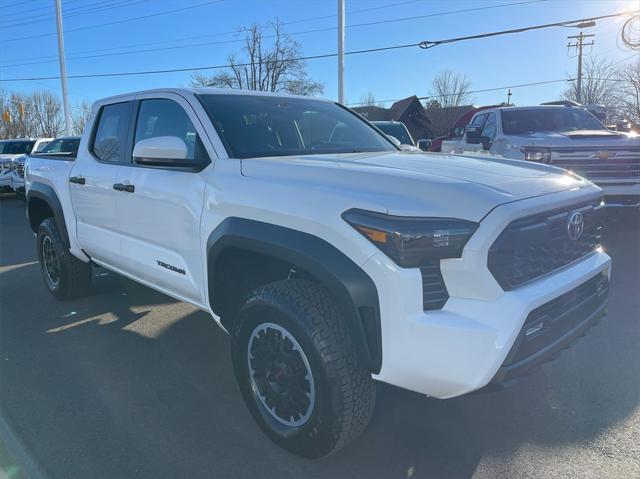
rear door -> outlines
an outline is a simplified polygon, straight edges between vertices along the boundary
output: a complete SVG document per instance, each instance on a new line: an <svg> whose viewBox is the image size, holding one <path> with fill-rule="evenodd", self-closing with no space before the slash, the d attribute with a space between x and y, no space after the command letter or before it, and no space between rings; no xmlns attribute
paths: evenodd
<svg viewBox="0 0 640 479"><path fill-rule="evenodd" d="M83 250L96 260L108 266L113 266L118 263L121 246L116 200L117 195L113 188L118 171L127 157L128 139L130 132L131 114L133 104L130 100L101 106L97 113L96 120L88 142L83 143L69 176L69 185L72 204L76 219L76 229L78 242Z"/></svg>
<svg viewBox="0 0 640 479"><path fill-rule="evenodd" d="M204 165L194 170L187 168L147 166L136 164L130 151L125 167L119 169L115 183L122 185L127 189L118 192L119 230L122 246L121 253L122 269L142 282L146 282L188 301L201 305L206 305L204 286L204 267L200 241L200 220L202 212L207 178L212 170L211 163L214 154L198 118L189 103L179 95L170 93L162 94L155 93L140 95L134 107L134 126L132 130L132 146L140 140L164 136L173 136L182 139L187 145L188 150L187 159Z"/></svg>

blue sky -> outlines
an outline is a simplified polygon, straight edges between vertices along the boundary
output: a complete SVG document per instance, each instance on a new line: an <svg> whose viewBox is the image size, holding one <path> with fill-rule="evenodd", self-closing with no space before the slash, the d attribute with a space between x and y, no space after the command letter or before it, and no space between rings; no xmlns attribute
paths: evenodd
<svg viewBox="0 0 640 479"><path fill-rule="evenodd" d="M285 30L301 43L304 56L337 52L336 0L220 0L216 3L205 0L62 0L68 75L79 74L193 67L226 63L227 54L241 49L238 27L277 18L286 23ZM467 75L474 90L563 78L575 74L576 60L567 54L566 36L578 33L575 28L557 28L439 46L426 51L415 48L346 56L345 91L346 103L358 102L370 90L378 100L402 98L414 94L428 96L432 77L439 71L447 68ZM454 37L606 14L638 8L639 1L617 0L552 0L366 26L356 24L515 3L523 0L346 0L346 51ZM58 75L57 46L55 34L54 0L0 0L0 79ZM72 104L127 91L168 86L189 86L190 72L138 76L68 80ZM601 20L587 33L596 33L595 45L589 53L616 62L638 61L638 54L620 49L616 42L623 19ZM567 85L563 83L513 89L512 101L519 105L534 104L558 98ZM337 98L336 58L310 60L307 65L310 77L325 83L324 97ZM60 92L60 80L1 82L0 87L10 90L28 91L39 88ZM473 94L475 104L488 104L507 100L505 91ZM178 9L182 11L106 26L94 26ZM171 49L133 54L114 54L122 51L164 48ZM107 56L73 59L98 54ZM301 21L312 17L327 17L309 21ZM325 30L311 33L300 33L308 30Z"/></svg>

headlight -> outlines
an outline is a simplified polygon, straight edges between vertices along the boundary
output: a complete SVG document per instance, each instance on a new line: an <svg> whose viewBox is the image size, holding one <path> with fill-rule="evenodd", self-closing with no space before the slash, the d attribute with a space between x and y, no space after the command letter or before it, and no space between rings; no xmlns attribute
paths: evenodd
<svg viewBox="0 0 640 479"><path fill-rule="evenodd" d="M551 153L550 148L538 147L523 147L521 150L524 155L524 160L545 163L549 163L551 159Z"/></svg>
<svg viewBox="0 0 640 479"><path fill-rule="evenodd" d="M2 168L6 170L11 170L12 168L12 161L8 160L10 161L6 161L2 162Z"/></svg>
<svg viewBox="0 0 640 479"><path fill-rule="evenodd" d="M351 209L342 214L343 219L364 236L401 267L410 268L423 266L431 260L447 258L457 258L461 256L464 246L478 227L477 223L460 219L393 216L379 213L356 209Z"/></svg>

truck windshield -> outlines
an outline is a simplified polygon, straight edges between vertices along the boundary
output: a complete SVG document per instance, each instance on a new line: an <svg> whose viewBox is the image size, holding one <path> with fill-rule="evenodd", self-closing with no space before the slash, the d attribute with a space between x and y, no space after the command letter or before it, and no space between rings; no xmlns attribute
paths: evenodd
<svg viewBox="0 0 640 479"><path fill-rule="evenodd" d="M198 96L231 157L244 158L365 152L394 151L397 150L389 141L357 116L346 109L334 103L314 99L228 94L203 94Z"/></svg>
<svg viewBox="0 0 640 479"><path fill-rule="evenodd" d="M405 144L415 146L413 140L407 130L404 124L400 123L375 123L373 124L386 134L393 136L399 140L401 144Z"/></svg>
<svg viewBox="0 0 640 479"><path fill-rule="evenodd" d="M31 151L35 143L34 141L0 141L0 154L29 154Z"/></svg>
<svg viewBox="0 0 640 479"><path fill-rule="evenodd" d="M555 108L548 108L519 110L502 110L502 125L504 134L524 134L540 132L560 132L580 130L601 130L606 129L596 118L582 108L567 107Z"/></svg>

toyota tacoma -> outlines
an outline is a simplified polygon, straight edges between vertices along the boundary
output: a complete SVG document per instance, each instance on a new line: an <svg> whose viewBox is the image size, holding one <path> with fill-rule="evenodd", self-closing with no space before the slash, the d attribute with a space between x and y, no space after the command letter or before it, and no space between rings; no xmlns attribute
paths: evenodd
<svg viewBox="0 0 640 479"><path fill-rule="evenodd" d="M96 101L74 161L29 156L25 168L28 219L35 236L44 285L55 297L65 300L81 296L90 286L94 263L205 310L231 337L232 364L243 399L260 428L279 446L304 457L319 457L340 449L366 428L374 407L376 380L442 399L509 385L570 345L606 314L611 258L600 248L602 191L586 179L547 165L519 161L403 152L376 128L346 107L329 100L266 93L205 89L169 89L138 92Z"/></svg>

